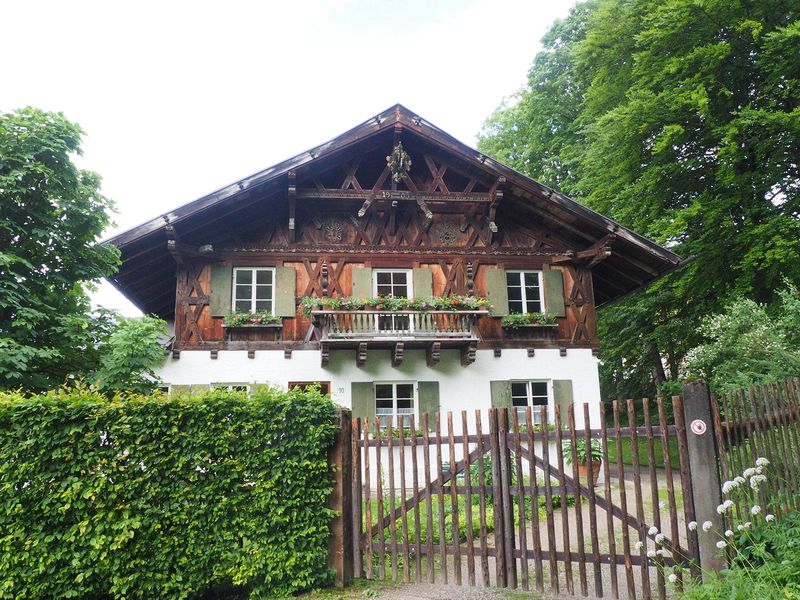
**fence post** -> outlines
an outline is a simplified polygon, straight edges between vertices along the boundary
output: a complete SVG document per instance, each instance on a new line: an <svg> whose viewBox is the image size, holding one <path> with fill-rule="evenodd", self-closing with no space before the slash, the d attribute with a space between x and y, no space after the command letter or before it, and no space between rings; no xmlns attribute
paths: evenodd
<svg viewBox="0 0 800 600"><path fill-rule="evenodd" d="M353 555L352 496L352 429L351 410L337 407L336 416L337 431L335 439L328 452L328 460L334 471L333 486L328 505L338 514L332 519L330 526L331 532L328 554L329 567L335 571L335 585L341 588L352 582L353 568Z"/></svg>
<svg viewBox="0 0 800 600"><path fill-rule="evenodd" d="M691 477L694 512L699 523L711 521L713 529L720 537L725 529L724 517L716 511L722 501L721 486L718 463L719 458L711 406L711 399L708 387L704 380L683 383L683 409L686 427L686 435ZM711 572L718 572L726 567L726 562L716 543L720 539L717 535L701 534L699 538L699 560L704 579L707 579Z"/></svg>

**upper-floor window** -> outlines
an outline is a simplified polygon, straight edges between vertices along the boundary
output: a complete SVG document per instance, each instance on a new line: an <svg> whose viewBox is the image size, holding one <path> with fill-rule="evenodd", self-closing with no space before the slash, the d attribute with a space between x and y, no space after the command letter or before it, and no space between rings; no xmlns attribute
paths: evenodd
<svg viewBox="0 0 800 600"><path fill-rule="evenodd" d="M516 409L518 417L520 423L524 423L526 419L525 411L528 406L532 406L532 418L534 424L542 424L542 407L548 405L549 398L548 381L511 381L511 394L512 406Z"/></svg>
<svg viewBox="0 0 800 600"><path fill-rule="evenodd" d="M543 312L541 271L506 271L506 280L509 312L514 313L524 313Z"/></svg>
<svg viewBox="0 0 800 600"><path fill-rule="evenodd" d="M413 297L411 269L374 269L372 273L373 277L373 293L377 296L388 296L408 298Z"/></svg>
<svg viewBox="0 0 800 600"><path fill-rule="evenodd" d="M274 312L275 300L275 268L267 268L236 267L233 271L233 309L237 311L253 312L258 311Z"/></svg>

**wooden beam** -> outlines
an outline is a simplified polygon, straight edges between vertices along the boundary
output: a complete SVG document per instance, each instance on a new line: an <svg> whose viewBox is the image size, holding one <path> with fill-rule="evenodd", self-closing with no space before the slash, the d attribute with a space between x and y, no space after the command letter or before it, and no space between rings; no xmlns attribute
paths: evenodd
<svg viewBox="0 0 800 600"><path fill-rule="evenodd" d="M366 362L367 358L367 342L360 342L358 345L356 362L359 367L363 366Z"/></svg>
<svg viewBox="0 0 800 600"><path fill-rule="evenodd" d="M287 192L289 216L288 220L289 242L293 244L296 240L295 218L296 216L296 198L297 194L296 183L296 171L288 171L288 188Z"/></svg>
<svg viewBox="0 0 800 600"><path fill-rule="evenodd" d="M432 342L430 346L427 347L426 352L426 362L429 367L434 366L439 363L441 355L441 342Z"/></svg>
<svg viewBox="0 0 800 600"><path fill-rule="evenodd" d="M422 199L426 202L461 202L485 204L489 204L491 200L488 194L477 192L423 192L407 190L381 190L380 188L371 190L344 190L327 188L320 190L309 188L301 188L296 190L296 199L371 201L377 200L402 201L409 201L418 202Z"/></svg>

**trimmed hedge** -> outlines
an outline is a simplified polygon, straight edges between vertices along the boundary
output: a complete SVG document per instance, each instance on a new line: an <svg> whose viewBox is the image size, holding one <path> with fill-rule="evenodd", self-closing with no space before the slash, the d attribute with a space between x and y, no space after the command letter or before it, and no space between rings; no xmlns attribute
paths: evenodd
<svg viewBox="0 0 800 600"><path fill-rule="evenodd" d="M314 391L260 389L253 396L218 390L195 396L119 396L109 399L89 391L55 392L31 397L0 393L0 598L212 598L234 595L255 598L292 593L326 583L330 575L327 563L329 522L334 513L326 507L333 482L326 454L335 434L335 410L330 400Z"/></svg>

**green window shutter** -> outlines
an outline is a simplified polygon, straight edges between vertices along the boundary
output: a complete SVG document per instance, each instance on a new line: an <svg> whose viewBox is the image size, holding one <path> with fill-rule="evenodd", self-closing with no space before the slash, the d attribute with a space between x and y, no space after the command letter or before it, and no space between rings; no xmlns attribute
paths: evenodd
<svg viewBox="0 0 800 600"><path fill-rule="evenodd" d="M427 268L415 268L413 271L413 298L429 298L433 296L433 290L432 271Z"/></svg>
<svg viewBox="0 0 800 600"><path fill-rule="evenodd" d="M511 381L490 381L491 397L491 404L492 408L512 408L511 391Z"/></svg>
<svg viewBox="0 0 800 600"><path fill-rule="evenodd" d="M568 407L573 404L573 389L572 380L553 380L553 391L555 404L559 406L561 414L562 425L564 422L565 424L568 417Z"/></svg>
<svg viewBox="0 0 800 600"><path fill-rule="evenodd" d="M374 420L375 412L374 386L372 382L353 382L351 385L351 409L353 418L360 418L368 420L371 427Z"/></svg>
<svg viewBox="0 0 800 600"><path fill-rule="evenodd" d="M232 267L221 265L212 265L211 272L211 288L210 301L211 315L217 317L224 316L232 311Z"/></svg>
<svg viewBox="0 0 800 600"><path fill-rule="evenodd" d="M428 419L429 431L435 431L435 413L439 412L440 408L439 381L420 381L418 384L418 412L420 416L420 422L421 424L422 415L426 413L429 415Z"/></svg>
<svg viewBox="0 0 800 600"><path fill-rule="evenodd" d="M495 316L504 316L509 314L506 274L504 269L488 269L486 272L486 284L487 296L493 306L492 314Z"/></svg>
<svg viewBox="0 0 800 600"><path fill-rule="evenodd" d="M565 309L565 305L563 279L562 271L558 269L543 270L544 290L544 305L545 311L560 317L566 316Z"/></svg>
<svg viewBox="0 0 800 600"><path fill-rule="evenodd" d="M372 297L372 269L364 267L354 267L352 270L352 296L358 298L367 298Z"/></svg>
<svg viewBox="0 0 800 600"><path fill-rule="evenodd" d="M273 314L280 317L296 317L296 305L295 298L296 294L295 273L295 269L286 267L276 267L276 278L275 305Z"/></svg>
<svg viewBox="0 0 800 600"><path fill-rule="evenodd" d="M191 391L191 385L182 385L174 384L169 386L169 392L170 396L190 395Z"/></svg>

